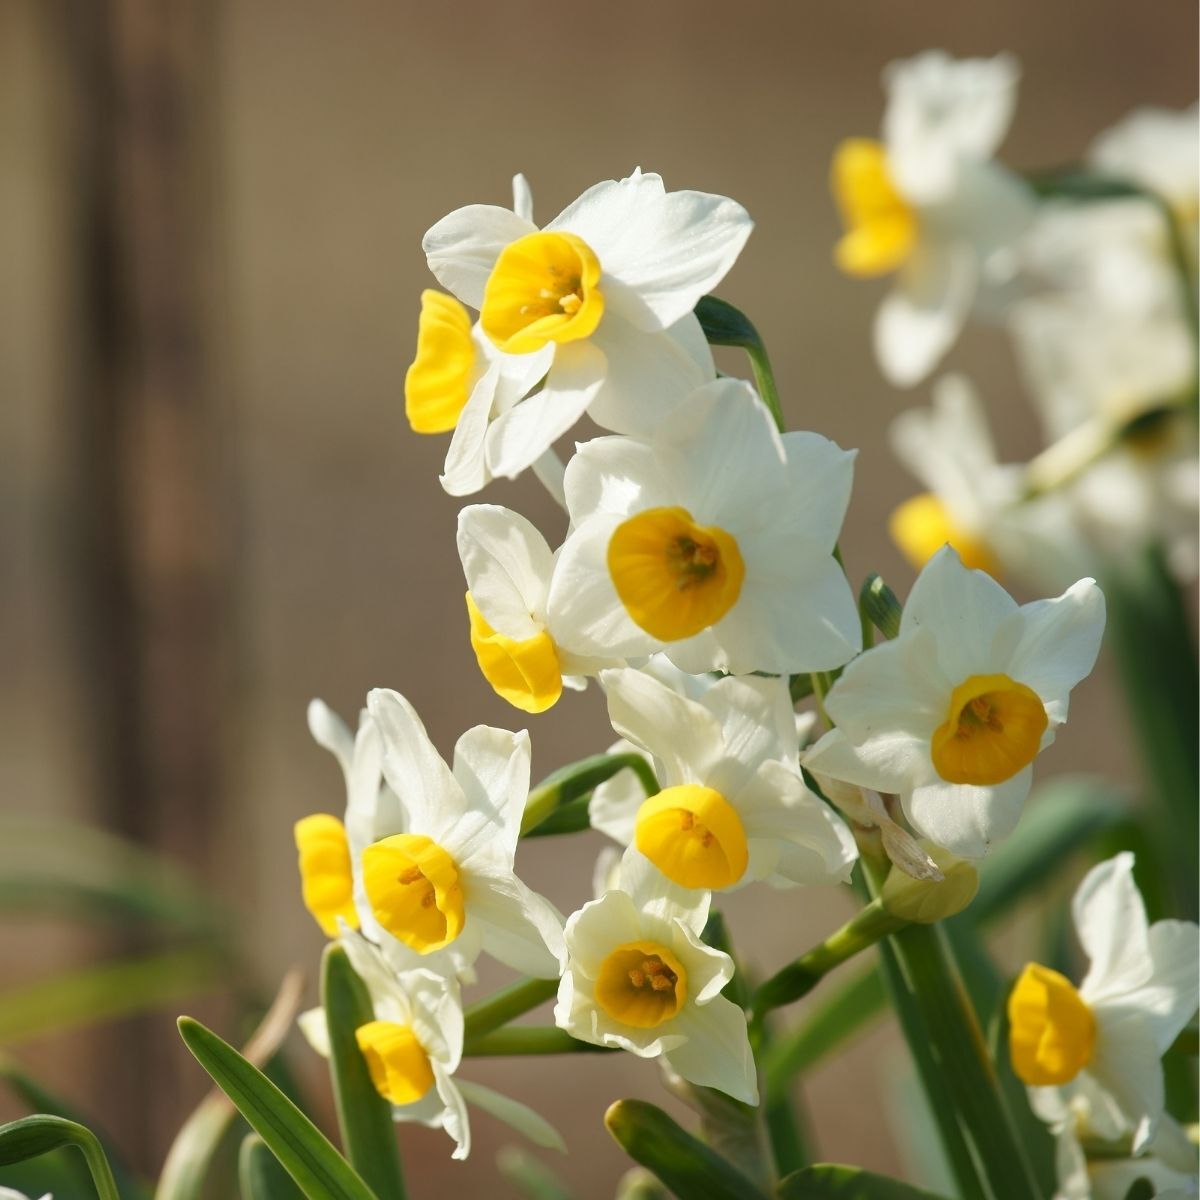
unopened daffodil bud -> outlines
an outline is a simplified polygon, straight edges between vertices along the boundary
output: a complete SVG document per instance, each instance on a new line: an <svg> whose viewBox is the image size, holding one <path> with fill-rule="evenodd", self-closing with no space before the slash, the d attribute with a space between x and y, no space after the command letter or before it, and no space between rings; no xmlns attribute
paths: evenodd
<svg viewBox="0 0 1200 1200"><path fill-rule="evenodd" d="M919 879L895 867L889 872L881 893L882 904L893 915L914 923L929 924L955 915L967 907L975 897L979 886L978 871L972 862L958 858L948 851L922 839L919 845L936 864L942 875L941 880Z"/></svg>

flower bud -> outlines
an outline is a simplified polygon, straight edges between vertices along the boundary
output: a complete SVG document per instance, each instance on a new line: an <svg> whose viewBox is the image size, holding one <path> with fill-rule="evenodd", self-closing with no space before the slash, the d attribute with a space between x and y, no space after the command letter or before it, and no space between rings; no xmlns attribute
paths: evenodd
<svg viewBox="0 0 1200 1200"><path fill-rule="evenodd" d="M948 851L923 839L919 843L936 864L943 876L942 880L917 879L895 867L890 870L880 895L883 905L891 914L914 923L929 924L954 915L966 908L975 897L979 884L978 871L973 863L956 857Z"/></svg>

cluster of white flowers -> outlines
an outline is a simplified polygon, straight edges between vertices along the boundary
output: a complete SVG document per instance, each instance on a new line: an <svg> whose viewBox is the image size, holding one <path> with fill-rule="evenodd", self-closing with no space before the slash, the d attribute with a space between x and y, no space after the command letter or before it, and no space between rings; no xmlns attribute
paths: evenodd
<svg viewBox="0 0 1200 1200"><path fill-rule="evenodd" d="M878 827L898 870L936 882L956 859L979 861L1017 825L1037 758L1066 720L1069 691L1093 669L1104 624L1104 596L1088 577L1053 598L1019 606L985 569L1006 556L1005 518L1024 480L996 464L970 390L948 381L932 414L909 414L896 439L938 494L899 522L928 552L894 639L865 648L859 610L836 549L852 486L854 455L814 432L784 432L750 383L718 375L694 308L731 268L752 229L746 210L727 197L667 189L658 175L640 172L593 186L542 229L534 223L529 186L517 175L512 209L474 204L443 217L423 239L430 269L446 290L423 293L416 357L406 379L406 414L418 433L452 432L442 483L455 496L532 468L566 509L570 529L557 549L522 515L488 503L463 507L458 524L469 634L482 673L498 694L524 713L539 714L592 678L604 691L619 751L643 756L658 790L626 768L592 792L589 821L625 847L617 865L598 870L598 894L565 919L513 869L529 794L530 736L478 725L461 736L448 766L403 695L372 690L354 733L318 701L308 713L313 737L337 756L347 782L345 817L309 816L296 825L306 905L367 982L377 1018L356 1033L376 1084L399 1118L441 1126L468 1152L467 1100L503 1117L545 1145L559 1139L536 1113L457 1077L465 1039L461 996L483 951L530 978L559 980L555 1024L576 1039L664 1060L684 1080L757 1104L756 1068L743 1009L721 994L735 972L732 958L703 940L712 894L754 884L786 888L847 882L859 854L852 828ZM836 154L833 183L848 226L836 260L853 275L899 272L875 328L880 360L892 380L913 385L942 358L977 298L1011 288L1042 219L1029 186L990 160L1012 117L1017 70L1009 60L957 62L927 54L889 69L884 142L848 141ZM1081 1103L1107 1137L1132 1133L1130 1154L1162 1139L1162 1091L1133 1086L1191 1013L1159 978L1159 953L1174 957L1181 936L1142 917L1122 949L1082 929L1097 967L1072 1002L1073 1067L1111 1088L1102 1114L1097 1090L1058 1070L1038 1105L1080 1157ZM1065 979L1034 967L1013 996L1014 1049L1027 1046L1038 1002L1057 1032ZM584 413L611 433L577 445L564 470L553 447ZM816 714L797 717L790 683L814 675L824 732L806 746ZM1148 1012L1144 1048L1108 1033L1132 1004ZM1103 140L1096 160L1117 167L1138 151L1136 136ZM1141 956L1110 988L1111 959ZM319 1012L304 1021L318 1047L325 1029ZM1101 868L1128 885L1128 863ZM1056 261L1045 270L1061 279L1076 267ZM1161 969L1194 973L1195 956Z"/></svg>

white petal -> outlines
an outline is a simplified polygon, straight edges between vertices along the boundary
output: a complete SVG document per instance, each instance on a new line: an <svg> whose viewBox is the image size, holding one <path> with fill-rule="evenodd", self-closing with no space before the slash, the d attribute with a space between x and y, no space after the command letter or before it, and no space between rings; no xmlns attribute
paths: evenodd
<svg viewBox="0 0 1200 1200"><path fill-rule="evenodd" d="M713 1087L747 1104L756 1105L758 1101L757 1079L754 1061L748 1038L745 1015L738 1006L721 995L700 1006L688 1003L673 1024L687 1033L687 1041L666 1053L666 1057L672 1068L687 1080L701 1086Z"/></svg>
<svg viewBox="0 0 1200 1200"><path fill-rule="evenodd" d="M453 211L434 225L424 236L422 244L430 269L441 284L465 304L478 310L482 305L484 289L497 258L506 245L537 230L533 224L507 209L488 205L471 205Z"/></svg>
<svg viewBox="0 0 1200 1200"><path fill-rule="evenodd" d="M510 871L491 870L486 873L476 868L466 883L468 920L481 927L484 947L490 955L521 973L539 978L558 978L567 958L561 917L548 901L527 887Z"/></svg>
<svg viewBox="0 0 1200 1200"><path fill-rule="evenodd" d="M625 517L643 508L669 506L677 502L665 485L660 470L658 456L653 445L622 437L600 437L581 445L566 467L564 485L568 508L573 523L578 527L590 518L601 514Z"/></svg>
<svg viewBox="0 0 1200 1200"><path fill-rule="evenodd" d="M344 721L320 699L313 699L307 707L307 721L310 733L316 742L336 757L347 780L352 769L354 738Z"/></svg>
<svg viewBox="0 0 1200 1200"><path fill-rule="evenodd" d="M533 208L533 199L531 189L527 179L522 172L513 177L512 185L513 193L513 212L521 219L530 223L534 223Z"/></svg>
<svg viewBox="0 0 1200 1200"><path fill-rule="evenodd" d="M327 1059L331 1056L331 1047L327 1020L324 1008L319 1005L298 1014L297 1025L308 1044L319 1055Z"/></svg>
<svg viewBox="0 0 1200 1200"><path fill-rule="evenodd" d="M964 323L975 292L977 271L975 259L969 246L960 242L939 243L928 239L919 244L897 278L895 286L882 303L876 315L873 332L876 357L884 376L896 387L912 387L928 375L954 343Z"/></svg>
<svg viewBox="0 0 1200 1200"><path fill-rule="evenodd" d="M988 853L994 844L1008 836L1016 826L1031 785L1032 766L1027 766L1005 782L986 787L949 783L941 780L916 787L910 795L901 796L905 814L920 834L961 858L980 859Z"/></svg>
<svg viewBox="0 0 1200 1200"><path fill-rule="evenodd" d="M723 759L737 764L741 769L737 776L739 780L749 779L760 764L769 758L789 763L794 770L799 751L794 711L786 679L746 676L723 678L714 683L699 700L699 704L716 718L720 725ZM709 783L718 790L725 790L716 783Z"/></svg>
<svg viewBox="0 0 1200 1200"><path fill-rule="evenodd" d="M722 750L722 731L718 719L703 706L678 694L644 672L628 668L602 671L599 679L607 694L609 718L615 732L657 759L659 782L663 787L704 782L713 763Z"/></svg>
<svg viewBox="0 0 1200 1200"><path fill-rule="evenodd" d="M580 970L593 980L603 961L613 948L626 942L639 939L641 926L638 909L629 894L622 890L613 890L596 900L587 902L567 919L564 935L568 948L572 968Z"/></svg>
<svg viewBox="0 0 1200 1200"><path fill-rule="evenodd" d="M464 1038L464 1013L457 980L423 969L401 973L395 985L406 993L411 1014L410 1021L413 1030L430 1059L450 1071L457 1069L461 1058Z"/></svg>
<svg viewBox="0 0 1200 1200"><path fill-rule="evenodd" d="M618 281L622 314L645 329L664 329L692 311L700 297L717 285L735 261L754 225L742 206L725 197L692 191L666 192L659 175L638 173L620 181L608 181L595 185L550 223L548 229L564 229L581 237L597 252L605 277Z"/></svg>
<svg viewBox="0 0 1200 1200"><path fill-rule="evenodd" d="M470 869L477 854L511 868L529 788L531 753L529 735L525 730L515 733L487 726L477 726L463 733L455 747L453 774L465 799L465 807L453 822L445 820L438 831L443 844L461 869Z"/></svg>
<svg viewBox="0 0 1200 1200"><path fill-rule="evenodd" d="M462 1161L468 1157L471 1146L470 1122L465 1100L450 1073L435 1060L431 1064L434 1074L436 1090L444 1106L440 1124L457 1144L451 1158Z"/></svg>
<svg viewBox="0 0 1200 1200"><path fill-rule="evenodd" d="M496 392L500 379L500 366L494 362L475 385L455 427L447 452L440 481L443 488L449 495L460 496L473 494L483 488L493 478L487 466L485 453L486 437Z"/></svg>
<svg viewBox="0 0 1200 1200"><path fill-rule="evenodd" d="M1120 996L1120 1004L1143 1013L1156 1039L1160 1054L1166 1051L1197 1010L1197 995L1200 985L1200 932L1195 922L1177 920L1162 920L1149 927L1148 938L1153 967L1151 978L1133 991Z"/></svg>
<svg viewBox="0 0 1200 1200"><path fill-rule="evenodd" d="M791 432L782 435L788 470L788 503L778 518L793 517L796 527L815 545L830 553L834 549L849 504L857 451L847 451L823 436L807 432ZM779 528L789 527L780 519Z"/></svg>
<svg viewBox="0 0 1200 1200"><path fill-rule="evenodd" d="M586 410L603 382L607 368L605 356L597 347L584 340L558 347L543 388L496 418L489 429L486 445L488 467L493 475L514 478L531 465L574 425Z"/></svg>
<svg viewBox="0 0 1200 1200"><path fill-rule="evenodd" d="M703 928L709 915L711 896L708 890L682 887L670 880L631 844L622 855L618 878L620 888L627 894L642 917L652 919L668 927L678 923L697 935ZM731 959L728 968L732 970Z"/></svg>
<svg viewBox="0 0 1200 1200"><path fill-rule="evenodd" d="M634 838L637 811L647 796L639 776L630 768L623 768L593 790L588 807L590 826L624 845L628 845ZM642 753L622 739L609 748L608 753ZM642 755L648 763L650 757Z"/></svg>
<svg viewBox="0 0 1200 1200"><path fill-rule="evenodd" d="M463 809L461 792L446 764L432 744L422 722L409 702L397 692L387 689L375 689L368 694L368 708L378 727L384 749L384 774L391 789L399 797L408 817L411 831L420 832L441 827L447 815L455 815Z"/></svg>
<svg viewBox="0 0 1200 1200"><path fill-rule="evenodd" d="M1145 906L1133 878L1134 855L1122 852L1092 868L1081 882L1072 899L1072 914L1079 941L1091 961L1080 991L1089 1002L1116 991L1123 992L1140 986L1148 981L1153 968Z"/></svg>
<svg viewBox="0 0 1200 1200"><path fill-rule="evenodd" d="M831 776L835 779L885 793L901 793L934 775L929 758L928 742L901 731L883 731L860 745L854 745L840 729L832 729L803 755L803 763L811 771Z"/></svg>
<svg viewBox="0 0 1200 1200"><path fill-rule="evenodd" d="M566 1152L566 1146L561 1136L548 1121L529 1107L480 1084L463 1079L457 1082L458 1089L468 1104L476 1106L509 1126L540 1147Z"/></svg>
<svg viewBox="0 0 1200 1200"><path fill-rule="evenodd" d="M1128 1010L1109 1011L1102 1008L1095 1010L1098 1027L1096 1050L1087 1070L1112 1097L1134 1128L1133 1153L1139 1153L1154 1135L1165 1105L1164 1080L1159 1050L1149 1021L1139 1012Z"/></svg>
<svg viewBox="0 0 1200 1200"><path fill-rule="evenodd" d="M480 611L490 625L504 636L520 640L531 638L542 630L546 597L553 568L553 554L543 536L526 518L508 509L493 505L472 505L461 510L458 521L457 544L469 591Z"/></svg>
<svg viewBox="0 0 1200 1200"><path fill-rule="evenodd" d="M1022 606L1016 618L1008 618L1019 626L1018 640L1009 653L1009 676L1033 689L1043 701L1054 721L1065 721L1067 713L1067 698L1071 689L1090 673L1097 658L1105 623L1105 599L1094 579L1079 580L1059 598L1039 601Z"/></svg>

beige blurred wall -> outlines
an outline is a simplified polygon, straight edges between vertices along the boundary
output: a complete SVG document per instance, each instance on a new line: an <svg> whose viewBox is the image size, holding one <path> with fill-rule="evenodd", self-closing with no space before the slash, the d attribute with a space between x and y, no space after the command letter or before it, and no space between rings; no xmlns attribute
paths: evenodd
<svg viewBox="0 0 1200 1200"><path fill-rule="evenodd" d="M211 797L214 847L202 868L238 913L263 986L297 961L314 972L322 940L299 906L289 828L296 817L341 803L337 768L307 737L304 705L318 695L351 718L370 686L394 686L411 697L444 751L469 724L526 725L479 680L467 642L453 526L458 505L436 484L445 442L407 431L400 396L426 274L419 237L445 211L473 201L506 203L513 172L527 173L543 221L591 183L643 165L677 186L732 194L752 212L757 231L720 293L750 313L769 343L789 420L860 449L856 490L842 543L852 577L876 568L903 589L912 577L882 534L884 515L914 488L888 455L883 430L902 405L926 402L927 388L903 397L884 385L869 354L868 325L881 288L840 278L829 257L837 226L825 186L830 152L841 137L877 131L882 64L932 45L963 55L1013 50L1025 66L1019 110L1003 157L1020 169L1074 160L1094 134L1138 104L1184 105L1195 99L1196 14L1188 4L1040 3L611 3L607 5L228 2L208 8L201 88L209 173L196 184L206 227L207 343L229 511L229 633L236 650L222 793ZM0 248L0 374L8 402L0 407L4 551L4 804L88 813L89 762L81 760L75 723L85 721L65 635L56 491L68 411L61 396L71 262L65 258L60 28L37 2L0 5ZM517 1094L561 1122L576 1153L562 1168L581 1198L607 1196L623 1161L598 1124L606 1104L621 1094L661 1095L653 1067L627 1060L481 1064L471 1075ZM876 1033L837 1068L820 1069L804 1089L823 1158L896 1168L879 1098L878 1058L896 1047ZM846 914L843 896L739 894L729 905L740 950L766 970L804 948ZM1087 683L1045 768L1133 773L1106 673ZM949 360L979 382L1009 453L1032 446L1032 426L1002 338L973 330ZM469 1195L484 1188L502 1132L481 1116L471 1162L451 1165L442 1134L405 1131L418 1195ZM531 722L536 776L611 740L595 688ZM520 857L526 877L567 912L585 900L596 839L534 843ZM563 521L532 481L494 486L484 499L520 508L555 538ZM0 945L32 953L21 930L0 929ZM93 1079L76 1097L95 1104L104 1086ZM54 1047L37 1046L36 1058L55 1070Z"/></svg>

